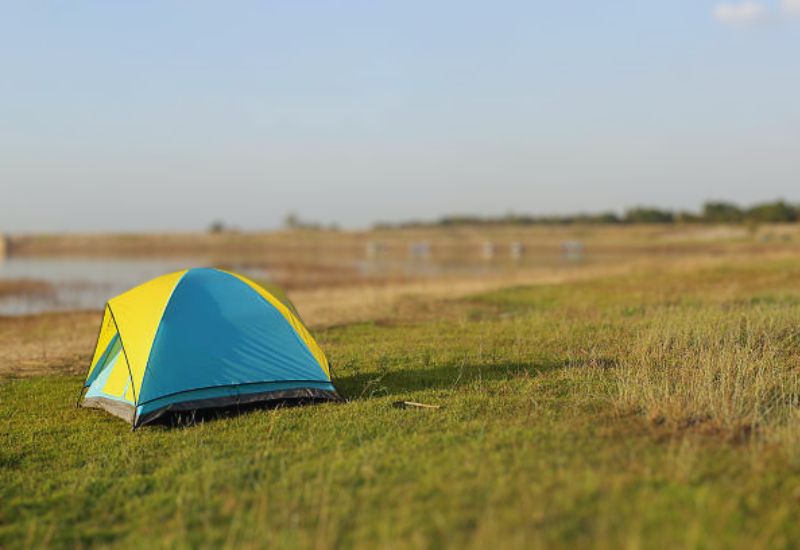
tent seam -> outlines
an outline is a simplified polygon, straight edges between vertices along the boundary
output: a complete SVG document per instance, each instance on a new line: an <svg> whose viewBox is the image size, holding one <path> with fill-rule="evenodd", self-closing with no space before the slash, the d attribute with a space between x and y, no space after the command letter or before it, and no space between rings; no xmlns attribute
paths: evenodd
<svg viewBox="0 0 800 550"><path fill-rule="evenodd" d="M185 270L172 289L169 296L165 302L164 309L160 315L156 331L153 337L152 344L144 367L140 389L141 390L144 386L145 380L148 374L149 364L152 357L154 347L160 332L165 313L176 290L181 284L186 276L193 268ZM139 407L139 402L136 400L135 407Z"/></svg>

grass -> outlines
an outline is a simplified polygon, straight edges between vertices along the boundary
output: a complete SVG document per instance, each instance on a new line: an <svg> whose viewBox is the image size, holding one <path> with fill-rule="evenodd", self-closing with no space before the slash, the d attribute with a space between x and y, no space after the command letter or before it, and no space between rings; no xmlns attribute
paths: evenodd
<svg viewBox="0 0 800 550"><path fill-rule="evenodd" d="M796 513L800 492L800 418L797 407L800 394L800 260L787 258L641 270L629 275L493 290L476 296L448 299L407 304L401 315L321 329L318 336L335 366L336 382L347 403L259 410L183 428L147 427L133 434L124 423L104 413L73 408L81 377L59 373L2 382L0 397L0 546L255 547L484 547L596 546L601 547L792 547L800 543ZM391 404L404 398L443 406L437 410L396 409Z"/></svg>

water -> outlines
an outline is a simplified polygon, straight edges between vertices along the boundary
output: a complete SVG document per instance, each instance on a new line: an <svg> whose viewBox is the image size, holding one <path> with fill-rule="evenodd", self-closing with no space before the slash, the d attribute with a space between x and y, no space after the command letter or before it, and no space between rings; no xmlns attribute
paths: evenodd
<svg viewBox="0 0 800 550"><path fill-rule="evenodd" d="M179 260L163 259L121 259L31 258L14 257L0 261L0 280L12 280L27 279L44 282L51 286L52 292L35 292L22 295L0 296L0 315L20 315L50 311L85 309L102 309L107 300L135 286L160 275L205 264L201 261L183 258Z"/></svg>
<svg viewBox="0 0 800 550"><path fill-rule="evenodd" d="M45 283L51 288L45 292L35 290L0 297L0 315L22 315L52 311L83 310L100 310L110 298L160 275L193 267L216 265L207 258L125 258L27 257L14 256L0 261L0 280L28 280ZM557 250L528 254L523 258L494 257L488 259L478 251L456 249L452 250L442 249L433 254L429 247L420 245L410 255L392 256L376 253L365 259L350 257L338 259L341 264L353 270L355 280L366 280L394 275L412 279L455 275L469 277L478 277L509 270L562 265L573 258L562 257ZM270 280L282 264L270 264L250 258L228 257L222 262L225 267L259 280ZM314 266L313 258L307 260L306 269L313 272L322 266Z"/></svg>

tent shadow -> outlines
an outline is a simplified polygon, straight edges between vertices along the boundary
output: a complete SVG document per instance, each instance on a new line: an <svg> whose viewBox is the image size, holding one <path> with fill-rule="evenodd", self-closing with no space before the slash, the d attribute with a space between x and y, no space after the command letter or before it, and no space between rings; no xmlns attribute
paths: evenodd
<svg viewBox="0 0 800 550"><path fill-rule="evenodd" d="M519 377L533 377L542 373L568 367L570 362L567 358L529 363L503 362L492 364L473 365L467 364L422 369L404 370L389 370L382 372L357 373L340 376L334 376L333 382L341 396L347 400L359 400L387 396L404 395L423 390L435 390L454 389L483 381L492 381L507 380Z"/></svg>
<svg viewBox="0 0 800 550"><path fill-rule="evenodd" d="M203 409L167 412L150 423L148 427L172 428L189 427L199 424L227 419L261 410L273 410L298 407L326 402L330 400L322 399L304 398L302 399L284 399Z"/></svg>
<svg viewBox="0 0 800 550"><path fill-rule="evenodd" d="M477 383L509 380L520 377L534 377L543 373L576 366L574 362L565 358L526 363L518 362L501 362L493 364L472 365L468 364L409 370L388 370L384 372L364 372L338 376L334 375L333 381L341 397L346 401L405 395L424 390L451 390ZM310 405L327 401L310 399L287 399L219 408L167 413L149 425L165 429L183 427L226 419L260 410L269 410ZM612 360L605 361L601 359L600 366L611 366Z"/></svg>

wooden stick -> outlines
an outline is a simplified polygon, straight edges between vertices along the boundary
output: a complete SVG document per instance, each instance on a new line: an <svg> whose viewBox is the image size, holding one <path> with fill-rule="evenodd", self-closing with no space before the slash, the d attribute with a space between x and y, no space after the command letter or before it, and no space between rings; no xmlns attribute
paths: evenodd
<svg viewBox="0 0 800 550"><path fill-rule="evenodd" d="M394 406L400 408L405 408L412 407L428 409L437 409L442 408L438 405L432 405L409 401L399 401L394 403Z"/></svg>

